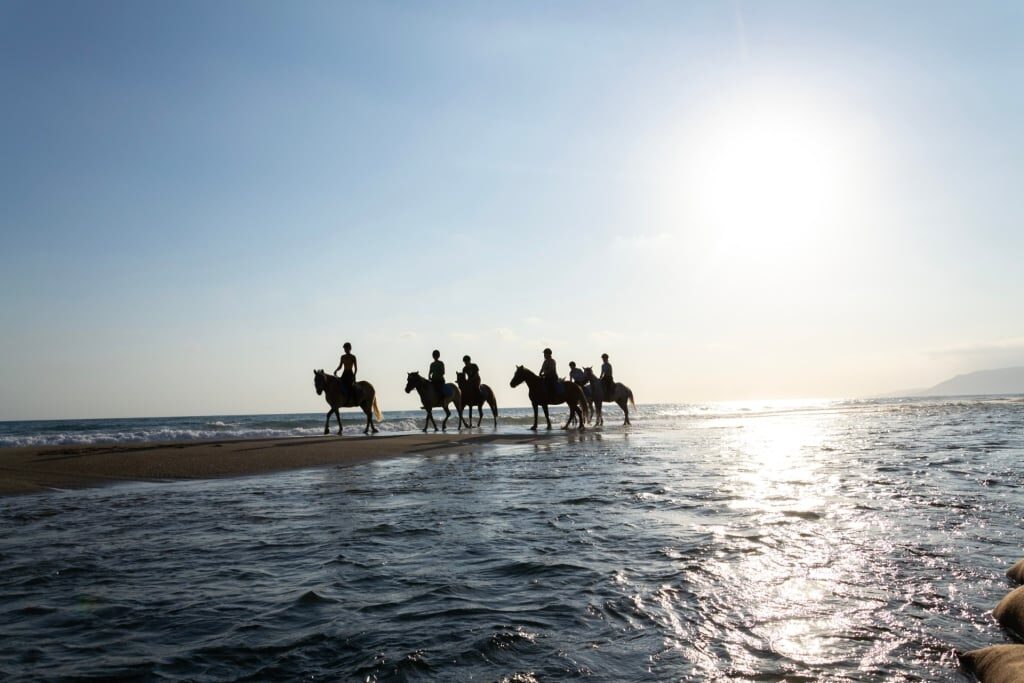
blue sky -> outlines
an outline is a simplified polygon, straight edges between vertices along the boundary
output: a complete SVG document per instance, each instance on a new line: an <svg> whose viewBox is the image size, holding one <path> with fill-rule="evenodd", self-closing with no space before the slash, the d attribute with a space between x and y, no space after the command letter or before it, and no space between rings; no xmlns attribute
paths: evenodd
<svg viewBox="0 0 1024 683"><path fill-rule="evenodd" d="M541 347L551 345L560 363L595 364L604 350L641 401L862 395L933 384L956 372L1024 363L1024 236L1019 188L1024 185L1023 7L1018 3L232 3L6 2L0 5L0 153L0 327L0 418L319 411L309 370L335 366L342 341L353 342L364 378L376 383L385 409L415 406L401 391L406 371L425 368L436 346L452 368L470 352L505 405L522 405L527 399L507 386L516 362L539 367Z"/></svg>

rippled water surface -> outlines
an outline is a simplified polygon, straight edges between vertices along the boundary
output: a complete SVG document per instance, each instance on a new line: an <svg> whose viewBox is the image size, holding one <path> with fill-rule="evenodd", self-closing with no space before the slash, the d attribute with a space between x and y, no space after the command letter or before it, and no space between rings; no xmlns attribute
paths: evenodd
<svg viewBox="0 0 1024 683"><path fill-rule="evenodd" d="M663 407L631 427L540 439L536 445L493 446L457 455L437 454L245 479L141 485L0 499L0 674L6 681L72 677L211 680L297 679L542 681L581 678L606 681L686 680L801 681L964 680L951 653L1007 640L987 613L1009 588L1003 572L1022 555L1024 403L1017 399L836 403L707 415Z"/></svg>

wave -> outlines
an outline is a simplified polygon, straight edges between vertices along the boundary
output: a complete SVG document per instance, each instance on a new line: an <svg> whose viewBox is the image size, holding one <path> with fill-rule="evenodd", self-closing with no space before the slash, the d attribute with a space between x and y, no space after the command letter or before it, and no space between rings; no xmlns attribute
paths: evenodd
<svg viewBox="0 0 1024 683"><path fill-rule="evenodd" d="M216 415L191 417L0 422L0 448L214 440L276 439L321 436L323 432L325 415L321 412L271 415ZM877 411L945 411L962 409L964 405L987 406L994 410L1015 408L1020 399L1016 397L974 397L953 399L883 399L731 402L726 403L641 405L630 411L635 429L684 429L715 420L855 411L868 407ZM377 428L384 433L416 433L423 429L425 418L423 410L387 411ZM531 408L516 407L499 409L498 432L519 431L532 425L534 418ZM344 434L361 434L366 418L358 411L342 412ZM604 411L606 429L616 429L621 423L621 413L617 405L605 404ZM559 426L566 420L565 406L550 410L552 425ZM478 430L493 430L491 413L486 409ZM458 419L454 412L448 423L448 430L458 430ZM332 418L329 425L330 433L337 433L337 422ZM435 409L434 416L439 427L443 414ZM545 424L542 413L538 422ZM474 425L480 418L474 414Z"/></svg>

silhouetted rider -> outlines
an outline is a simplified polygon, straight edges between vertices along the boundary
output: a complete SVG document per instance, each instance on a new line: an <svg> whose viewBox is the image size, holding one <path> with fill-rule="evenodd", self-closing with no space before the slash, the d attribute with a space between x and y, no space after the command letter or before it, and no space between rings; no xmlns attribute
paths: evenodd
<svg viewBox="0 0 1024 683"><path fill-rule="evenodd" d="M540 369L539 376L545 380L545 384L549 397L552 399L557 396L557 382L558 380L556 367L556 363L552 356L552 352L550 348L544 348L543 353L545 359Z"/></svg>
<svg viewBox="0 0 1024 683"><path fill-rule="evenodd" d="M479 390L481 382L478 365L471 362L471 358L468 354L463 357L464 365L464 371L467 383L471 386Z"/></svg>
<svg viewBox="0 0 1024 683"><path fill-rule="evenodd" d="M581 386L585 384L584 374L583 370L577 367L575 361L570 361L569 365L570 369L569 377L571 381Z"/></svg>
<svg viewBox="0 0 1024 683"><path fill-rule="evenodd" d="M614 390L614 382L612 372L612 367L608 360L609 357L607 353L603 353L601 357L603 361L601 368L601 373L600 378L602 385L603 393L606 398L611 398Z"/></svg>
<svg viewBox="0 0 1024 683"><path fill-rule="evenodd" d="M336 377L339 370L343 370L340 378L343 389L350 397L353 395L354 389L355 378L357 371L357 359L351 352L352 345L348 342L343 343L344 354L340 358L340 363L333 373Z"/></svg>
<svg viewBox="0 0 1024 683"><path fill-rule="evenodd" d="M432 352L433 361L429 367L428 378L432 384L439 402L438 405L444 406L445 398L445 381L444 379L445 367L444 363L440 360L440 353L437 349Z"/></svg>

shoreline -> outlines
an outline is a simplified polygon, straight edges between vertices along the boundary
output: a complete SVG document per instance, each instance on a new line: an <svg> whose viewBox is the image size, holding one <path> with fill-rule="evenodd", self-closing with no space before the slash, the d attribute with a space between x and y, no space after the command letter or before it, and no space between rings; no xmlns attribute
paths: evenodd
<svg viewBox="0 0 1024 683"><path fill-rule="evenodd" d="M150 443L11 447L0 449L0 497L96 487L128 482L156 482L213 479L266 474L282 471L350 464L400 456L442 451L449 454L482 445L533 443L564 435L562 430L523 434L486 434L448 433L302 437Z"/></svg>

